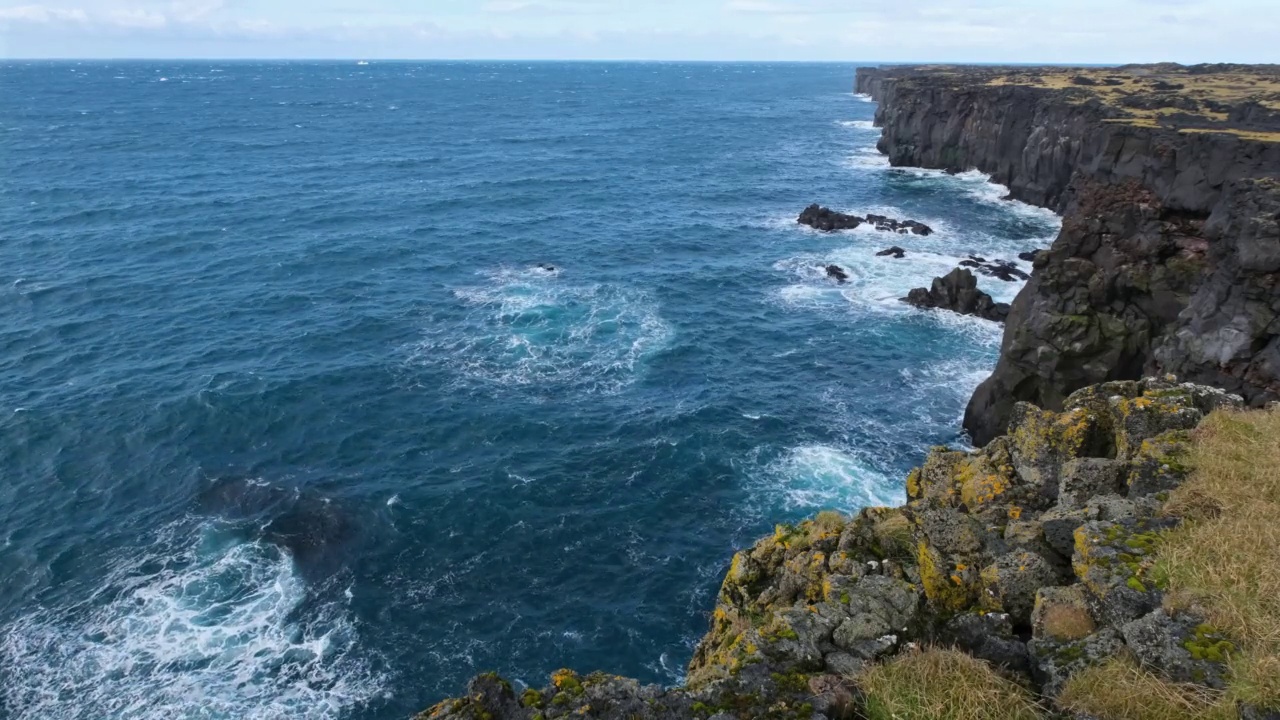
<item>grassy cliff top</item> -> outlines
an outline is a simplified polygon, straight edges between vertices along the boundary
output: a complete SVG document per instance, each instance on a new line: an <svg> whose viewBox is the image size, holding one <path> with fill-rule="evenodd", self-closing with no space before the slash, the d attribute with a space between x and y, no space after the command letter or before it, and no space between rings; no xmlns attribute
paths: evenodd
<svg viewBox="0 0 1280 720"><path fill-rule="evenodd" d="M960 80L967 85L1016 86L1040 89L1062 95L1069 103L1097 103L1109 117L1107 121L1143 127L1162 127L1184 133L1219 132L1267 142L1280 142L1280 65L1238 65L1224 64L1185 66L1173 64L1109 67L1013 67L941 66L904 69L909 73Z"/></svg>

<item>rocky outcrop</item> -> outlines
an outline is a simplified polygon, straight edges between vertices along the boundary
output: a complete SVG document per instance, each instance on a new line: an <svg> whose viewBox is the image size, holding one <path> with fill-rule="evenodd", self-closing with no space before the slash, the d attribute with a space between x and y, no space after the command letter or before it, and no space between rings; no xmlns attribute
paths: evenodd
<svg viewBox="0 0 1280 720"><path fill-rule="evenodd" d="M858 85L880 102L875 121L884 129L879 145L892 164L983 171L1010 188L1011 197L1063 212L1063 229L1052 247L1036 256L1034 276L1011 306L997 369L976 392L966 412L965 426L977 444L984 444L1004 431L1019 400L1057 409L1073 391L1091 384L1168 372L1240 393L1253 406L1280 398L1280 214L1280 125L1253 99L1232 94L1222 88L1254 88L1255 95L1277 84L1275 67L1130 67L1104 71L973 68L860 70ZM1070 77L1096 75L1094 87L1064 81ZM1127 78L1120 88L1102 81L1117 73Z"/></svg>
<svg viewBox="0 0 1280 720"><path fill-rule="evenodd" d="M928 236L934 232L928 225L912 220L898 220L879 215L869 214L865 217L840 213L815 204L806 208L798 217L797 222L825 232L831 232L848 229L855 229L864 224L869 224L881 231Z"/></svg>
<svg viewBox="0 0 1280 720"><path fill-rule="evenodd" d="M666 690L610 675L557 672L545 687L517 690L493 675L476 678L466 697L443 702L420 717L549 720L557 718L800 718L814 720L864 717L866 709L858 681L861 669L918 644L946 644L991 662L1008 675L1040 691L1048 705L1070 675L1124 653L1169 680L1220 687L1231 643L1192 606L1168 615L1163 604L1163 580L1152 564L1164 529L1176 523L1164 501L1185 480L1189 432L1214 408L1240 405L1241 399L1206 387L1151 379L1094 386L1069 396L1060 413L1021 403L1014 410L1009 432L976 452L936 448L906 480L907 504L900 508L870 508L850 518L831 511L794 526L785 525L731 559L707 631L695 651L684 687Z"/></svg>
<svg viewBox="0 0 1280 720"><path fill-rule="evenodd" d="M1010 305L1003 303L997 303L987 294L977 289L977 281L972 272L964 268L957 268L946 276L935 278L930 289L918 288L911 290L903 301L921 309L939 308L962 314L973 315L998 322L1004 322L1008 314Z"/></svg>
<svg viewBox="0 0 1280 720"><path fill-rule="evenodd" d="M989 261L982 257L970 255L967 259L960 262L960 266L971 268L984 275L993 277L1008 282L1025 281L1030 279L1029 274L1021 270L1012 261L1000 260Z"/></svg>
<svg viewBox="0 0 1280 720"><path fill-rule="evenodd" d="M877 252L875 256L882 257L891 257L895 259L903 259L905 256L905 250L902 248L897 246L893 246L884 250Z"/></svg>

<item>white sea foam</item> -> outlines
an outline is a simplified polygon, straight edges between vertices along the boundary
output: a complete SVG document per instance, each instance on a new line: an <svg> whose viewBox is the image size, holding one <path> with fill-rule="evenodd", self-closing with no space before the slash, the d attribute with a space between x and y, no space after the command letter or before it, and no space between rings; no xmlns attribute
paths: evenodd
<svg viewBox="0 0 1280 720"><path fill-rule="evenodd" d="M843 127L865 130L875 130L874 122L869 120L855 120L851 121L838 121L838 124Z"/></svg>
<svg viewBox="0 0 1280 720"><path fill-rule="evenodd" d="M765 490L770 493L779 495L782 505L788 510L806 510L824 508L854 510L869 506L896 505L903 501L896 483L851 451L825 444L808 444L793 448L766 466L760 479Z"/></svg>
<svg viewBox="0 0 1280 720"><path fill-rule="evenodd" d="M850 167L859 168L890 168L890 163L888 157L882 154L873 146L871 147L863 147L857 148L853 154L845 158L845 164Z"/></svg>
<svg viewBox="0 0 1280 720"><path fill-rule="evenodd" d="M85 720L108 717L144 720L177 718L332 719L382 693L385 682L352 654L356 631L342 602L302 605L308 592L287 554L273 545L217 538L206 529L174 552L146 553L111 572L104 587L72 609L41 609L6 628L0 654L9 672L0 697L16 718L35 720ZM172 548L169 536L156 544L156 548Z"/></svg>
<svg viewBox="0 0 1280 720"><path fill-rule="evenodd" d="M534 268L506 268L484 274L484 284L455 289L454 296L468 309L462 322L429 328L427 338L414 349L414 362L444 363L462 380L504 387L527 386L558 386L591 392L614 393L633 382L643 370L645 360L665 347L674 333L670 325L660 316L657 304L644 292L609 284L584 284L561 281L559 269Z"/></svg>
<svg viewBox="0 0 1280 720"><path fill-rule="evenodd" d="M863 93L854 93L854 97L859 100L864 102L873 103L875 102L871 95Z"/></svg>

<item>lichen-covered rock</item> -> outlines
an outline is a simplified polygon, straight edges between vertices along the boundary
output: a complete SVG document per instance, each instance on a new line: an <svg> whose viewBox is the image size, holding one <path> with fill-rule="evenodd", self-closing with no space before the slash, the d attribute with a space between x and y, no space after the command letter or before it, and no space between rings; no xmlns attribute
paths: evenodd
<svg viewBox="0 0 1280 720"><path fill-rule="evenodd" d="M1029 673L1032 667L1030 655L1025 643L1015 636L1009 614L994 612L965 612L952 617L940 630L938 638L943 645L955 647L1005 670L1020 674Z"/></svg>
<svg viewBox="0 0 1280 720"><path fill-rule="evenodd" d="M1079 458L1068 462L1063 465L1059 491L1058 505L1063 508L1079 508L1085 506L1094 496L1119 493L1123 486L1123 474L1127 467L1125 463L1107 458Z"/></svg>
<svg viewBox="0 0 1280 720"><path fill-rule="evenodd" d="M1150 614L1121 626L1121 633L1128 649L1143 666L1177 682L1202 684L1217 689L1225 688L1226 665L1236 648L1225 636L1198 618L1185 616L1171 617L1162 609L1156 609Z"/></svg>
<svg viewBox="0 0 1280 720"><path fill-rule="evenodd" d="M1035 674L1045 697L1054 697L1059 693L1072 674L1089 667L1101 664L1118 653L1125 647L1119 632L1111 628L1105 628L1080 640L1062 642L1045 637L1033 639L1027 644L1035 666Z"/></svg>
<svg viewBox="0 0 1280 720"><path fill-rule="evenodd" d="M1105 621L1116 626L1147 614L1160 605L1161 596L1156 578L1151 577L1152 556L1161 539L1160 532L1168 522L1139 520L1124 520L1119 522L1093 521L1076 530L1073 566L1076 575L1097 600L1099 611Z"/></svg>
<svg viewBox="0 0 1280 720"><path fill-rule="evenodd" d="M979 606L987 610L1008 613L1016 624L1029 624L1038 589L1067 581L1064 572L1036 553L1021 551L1000 556L981 573L983 592Z"/></svg>

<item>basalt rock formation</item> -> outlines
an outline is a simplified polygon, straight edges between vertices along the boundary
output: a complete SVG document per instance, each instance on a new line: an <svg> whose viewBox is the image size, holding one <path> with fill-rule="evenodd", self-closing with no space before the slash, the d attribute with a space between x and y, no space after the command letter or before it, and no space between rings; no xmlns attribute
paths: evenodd
<svg viewBox="0 0 1280 720"><path fill-rule="evenodd" d="M875 121L884 129L878 148L896 165L984 171L1009 188L1011 197L1063 213L1063 229L1051 248L1036 255L1033 277L1011 306L997 369L972 397L964 423L976 443L983 445L1004 431L1019 400L1059 409L1072 391L1091 384L1167 372L1239 393L1255 407L1280 397L1280 105L1280 66L1158 66L1097 69L922 67L858 70L857 88L880 102Z"/></svg>
<svg viewBox="0 0 1280 720"><path fill-rule="evenodd" d="M1071 675L1124 653L1167 679L1211 688L1223 685L1228 641L1192 606L1170 616L1162 606L1162 579L1152 568L1163 530L1177 523L1165 501L1189 474L1184 459L1192 431L1209 411L1241 404L1240 398L1212 389L1158 378L1093 386L1071 395L1058 413L1020 402L1014 409L1009 432L976 452L935 448L906 481L907 504L900 508L867 508L851 518L831 511L794 526L785 525L731 559L706 633L695 650L684 687L665 689L610 675L557 671L544 687L518 690L494 674L475 678L466 697L447 700L419 715L423 719L551 720L570 717L660 720L788 718L830 720L876 717L858 679L867 667L920 645L951 645L987 662L1052 703Z"/></svg>
<svg viewBox="0 0 1280 720"><path fill-rule="evenodd" d="M977 281L972 272L965 268L957 268L946 276L934 278L930 289L918 288L911 290L903 302L924 309L939 308L962 314L973 315L998 322L1005 322L1010 306L1005 303L997 303L987 294L977 289Z"/></svg>
<svg viewBox="0 0 1280 720"><path fill-rule="evenodd" d="M837 212L813 203L798 216L797 222L825 232L831 232L848 229L855 229L864 224L869 224L881 231L903 234L910 233L927 237L934 232L929 226L914 220L898 220L879 215L869 214L865 217Z"/></svg>

